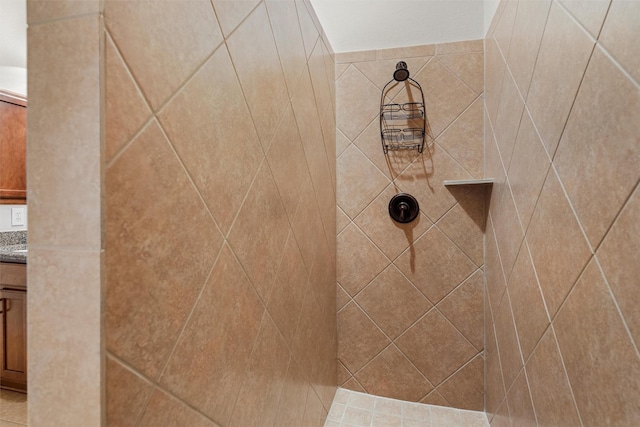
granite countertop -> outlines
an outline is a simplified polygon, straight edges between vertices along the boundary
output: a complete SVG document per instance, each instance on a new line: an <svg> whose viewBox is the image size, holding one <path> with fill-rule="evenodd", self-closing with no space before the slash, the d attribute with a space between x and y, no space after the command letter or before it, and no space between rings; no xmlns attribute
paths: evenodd
<svg viewBox="0 0 640 427"><path fill-rule="evenodd" d="M0 232L0 262L6 262L27 264L27 231L10 231L8 232Z"/></svg>

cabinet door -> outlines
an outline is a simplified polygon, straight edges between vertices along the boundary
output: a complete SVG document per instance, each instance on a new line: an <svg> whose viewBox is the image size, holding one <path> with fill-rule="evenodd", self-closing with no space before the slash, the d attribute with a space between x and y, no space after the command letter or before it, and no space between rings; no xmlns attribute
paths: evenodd
<svg viewBox="0 0 640 427"><path fill-rule="evenodd" d="M0 290L0 309L2 312L0 315L0 332L2 340L0 380L0 385L18 389L26 389L27 360L26 349L26 292L22 291L6 290Z"/></svg>
<svg viewBox="0 0 640 427"><path fill-rule="evenodd" d="M0 100L0 203L5 204L9 203L24 204L26 199L26 107L12 103Z"/></svg>

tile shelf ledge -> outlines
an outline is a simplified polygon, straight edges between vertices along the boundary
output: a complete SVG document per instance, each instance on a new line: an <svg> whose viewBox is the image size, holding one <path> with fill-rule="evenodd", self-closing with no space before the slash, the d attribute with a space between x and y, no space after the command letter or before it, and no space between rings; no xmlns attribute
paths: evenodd
<svg viewBox="0 0 640 427"><path fill-rule="evenodd" d="M446 186L469 185L489 185L493 184L494 180L493 178L488 178L486 179L479 179L457 180L444 180L442 184Z"/></svg>

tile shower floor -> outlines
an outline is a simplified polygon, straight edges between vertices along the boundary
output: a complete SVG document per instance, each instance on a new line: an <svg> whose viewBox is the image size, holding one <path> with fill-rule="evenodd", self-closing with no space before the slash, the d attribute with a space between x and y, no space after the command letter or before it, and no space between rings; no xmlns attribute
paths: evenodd
<svg viewBox="0 0 640 427"><path fill-rule="evenodd" d="M327 418L324 427L490 427L484 412L471 411L409 402L369 395L344 389L338 389Z"/></svg>
<svg viewBox="0 0 640 427"><path fill-rule="evenodd" d="M26 394L14 392L6 390L0 390L0 427L23 427L27 425L27 396Z"/></svg>

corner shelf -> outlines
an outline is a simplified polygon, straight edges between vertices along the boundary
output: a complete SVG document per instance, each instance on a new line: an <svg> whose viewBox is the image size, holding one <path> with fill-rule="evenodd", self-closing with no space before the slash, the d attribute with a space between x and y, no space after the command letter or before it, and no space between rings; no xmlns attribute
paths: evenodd
<svg viewBox="0 0 640 427"><path fill-rule="evenodd" d="M457 180L444 180L442 185L448 186L471 185L491 185L495 182L493 178L489 178L485 179L479 179Z"/></svg>

